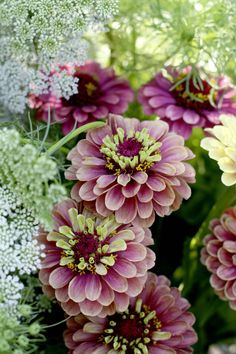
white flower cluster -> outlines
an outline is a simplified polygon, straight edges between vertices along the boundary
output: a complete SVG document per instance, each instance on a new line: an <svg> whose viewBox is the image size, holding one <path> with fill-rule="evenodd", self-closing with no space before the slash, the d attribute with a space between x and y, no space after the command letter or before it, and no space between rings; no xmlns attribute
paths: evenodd
<svg viewBox="0 0 236 354"><path fill-rule="evenodd" d="M94 31L99 23L103 23L118 11L118 0L85 0L81 1L75 0L13 0L9 1L3 0L0 4L0 102L12 112L22 113L25 107L26 99L31 86L37 94L53 91L55 95L62 96L67 98L74 93L77 88L76 82L72 76L67 73L59 74L59 66L65 63L80 64L86 59L87 43L82 38L83 33L91 27ZM50 72L52 69L56 71L56 75L51 76Z"/></svg>
<svg viewBox="0 0 236 354"><path fill-rule="evenodd" d="M37 236L39 229L38 221L32 216L29 210L25 209L20 200L6 186L2 187L0 185L0 308L6 307L9 312L16 312L18 303L21 297L21 290L23 289L23 285L20 280L20 276L26 274L30 274L37 271L40 265L40 257L44 256L43 251L43 247L37 242Z"/></svg>
<svg viewBox="0 0 236 354"><path fill-rule="evenodd" d="M56 163L45 154L39 154L38 150L31 144L22 145L20 139L20 135L16 130L4 128L5 129L0 130L0 186L5 186L17 196L26 209L30 210L33 217L36 217L46 228L50 228L50 213L53 205L61 199L66 193L64 187L56 183L52 183L56 178L58 172Z"/></svg>

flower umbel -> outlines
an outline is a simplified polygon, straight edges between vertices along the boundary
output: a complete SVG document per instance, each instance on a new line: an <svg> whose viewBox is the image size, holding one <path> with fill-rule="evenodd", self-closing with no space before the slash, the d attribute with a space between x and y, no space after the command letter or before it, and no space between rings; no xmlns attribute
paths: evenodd
<svg viewBox="0 0 236 354"><path fill-rule="evenodd" d="M216 126L205 130L211 136L202 139L201 143L201 147L208 151L210 158L216 160L220 168L223 172L221 179L223 184L230 186L236 184L236 147L235 143L236 137L236 117L229 115L223 115L219 118L222 125Z"/></svg>
<svg viewBox="0 0 236 354"><path fill-rule="evenodd" d="M68 159L72 161L72 166L66 171L66 179L79 180L72 190L72 197L78 201L82 200L87 202L94 207L99 214L106 216L114 212L117 222L126 224L130 222L150 227L154 220L155 212L160 216L168 215L174 210L178 209L181 204L182 200L190 197L191 191L187 183L193 183L195 179L194 169L184 161L194 157L192 153L185 145L182 137L168 131L168 125L161 121L148 121L140 122L136 119L131 119L109 114L107 126L97 129L89 130L86 139L80 141L77 145L68 155Z"/></svg>
<svg viewBox="0 0 236 354"><path fill-rule="evenodd" d="M131 300L131 303L126 311L117 312L113 315L102 319L98 317L87 317L81 314L67 321L68 328L64 334L65 343L72 353L79 352L86 349L88 352L95 353L99 352L104 354L113 353L155 354L159 352L168 353L181 353L185 354L193 352L191 346L196 342L197 338L196 334L192 327L195 321L194 317L191 313L187 311L190 305L185 299L181 297L178 289L170 287L170 283L167 278L149 273L147 281L141 294Z"/></svg>
<svg viewBox="0 0 236 354"><path fill-rule="evenodd" d="M54 210L55 229L46 236L41 234L42 243L46 246L45 250L46 256L42 263L40 274L40 278L44 286L45 291L50 295L55 296L67 314L74 315L81 312L87 315L95 315L104 316L114 313L115 309L122 311L127 309L130 296L135 296L140 293L146 279L146 273L154 264L155 254L145 246L153 243L150 231L139 227L134 227L127 225L122 226L115 221L114 216L103 218L79 205L72 200L66 200L57 205Z"/></svg>
<svg viewBox="0 0 236 354"><path fill-rule="evenodd" d="M149 82L141 87L139 94L139 101L143 106L145 114L157 114L170 125L170 130L175 132L187 139L191 134L193 127L211 127L220 123L219 118L220 114L227 113L236 114L236 106L232 98L236 92L228 78L224 77L219 77L213 80L205 80L200 78L198 73L192 73L192 68L188 67L181 71L176 70L172 67L168 67L166 77L163 73L159 73Z"/></svg>
<svg viewBox="0 0 236 354"><path fill-rule="evenodd" d="M204 247L201 253L201 261L211 273L210 282L215 291L221 299L228 300L231 308L236 310L236 233L236 207L232 207L224 212L220 218L221 219L215 219L211 221L210 226L211 233L204 238Z"/></svg>
<svg viewBox="0 0 236 354"><path fill-rule="evenodd" d="M49 217L53 204L61 199L66 193L64 187L57 183L53 183L55 180L58 172L56 163L45 154L40 154L34 146L30 144L22 145L20 135L16 130L3 128L5 129L0 130L0 187L5 187L14 194L23 206L25 208L30 211L33 217L34 217L44 225L50 228L50 217Z"/></svg>
<svg viewBox="0 0 236 354"><path fill-rule="evenodd" d="M77 91L69 97L56 99L55 92L47 95L30 96L30 107L38 109L37 114L37 118L42 120L47 121L48 117L48 110L50 106L54 113L54 120L62 124L63 133L66 134L74 128L101 118L106 118L109 113L116 113L120 114L124 112L133 98L133 93L129 85L128 81L122 78L118 77L112 69L103 69L97 62L89 62L84 65L78 66L64 66L62 70L68 70L77 82Z"/></svg>

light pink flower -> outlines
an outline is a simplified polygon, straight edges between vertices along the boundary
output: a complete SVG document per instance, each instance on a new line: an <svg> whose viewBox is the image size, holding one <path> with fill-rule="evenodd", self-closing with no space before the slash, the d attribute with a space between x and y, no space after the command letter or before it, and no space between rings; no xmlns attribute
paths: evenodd
<svg viewBox="0 0 236 354"><path fill-rule="evenodd" d="M120 114L126 111L129 103L133 100L133 93L127 80L117 76L112 68L103 69L97 62L89 62L84 65L74 68L67 65L62 67L62 69L72 73L75 68L73 76L79 79L78 86L78 93L71 96L68 100L64 98L57 98L51 93L38 96L30 95L29 102L30 107L37 109L36 117L41 120L48 121L48 109L50 108L53 113L54 120L62 124L62 129L64 134L68 133L74 128L96 120L107 117L108 113L113 113Z"/></svg>
<svg viewBox="0 0 236 354"><path fill-rule="evenodd" d="M195 321L194 317L188 310L190 305L186 299L182 298L178 289L171 287L168 279L163 276L159 276L149 273L145 287L140 295L132 299L129 307L127 311L115 314L106 318L79 316L69 319L67 323L68 328L64 334L65 345L69 348L69 354L116 354L120 353L127 354L137 353L150 354L185 354L194 352L191 347L197 340L197 336L192 327Z"/></svg>
<svg viewBox="0 0 236 354"><path fill-rule="evenodd" d="M51 297L55 296L66 313L73 315L80 313L91 316L103 316L110 315L117 311L125 311L129 304L129 298L137 295L141 292L147 277L147 270L154 266L155 254L147 246L153 244L150 230L128 225L121 225L116 222L113 215L103 218L94 213L87 210L72 200L68 199L58 204L55 208L53 214L55 225L54 230L46 236L42 232L41 241L45 246L46 257L43 259L39 276L44 286L44 291Z"/></svg>
<svg viewBox="0 0 236 354"><path fill-rule="evenodd" d="M193 158L193 154L184 144L184 139L174 133L169 133L167 123L160 121L145 121L141 122L136 119L125 118L115 115L110 115L106 127L90 130L87 134L86 139L80 141L74 149L68 154L68 159L72 161L72 166L66 171L66 179L79 180L72 190L72 197L79 201L83 200L89 202L99 214L106 216L114 212L117 222L126 224L130 222L148 227L154 222L155 212L160 216L168 215L174 210L179 208L183 199L188 199L192 193L188 183L195 182L195 170L185 161Z"/></svg>
<svg viewBox="0 0 236 354"><path fill-rule="evenodd" d="M193 76L187 80L187 74L191 73L191 68L189 67L181 71L176 70L172 67L168 67L167 70L169 77L165 76L161 71L150 81L140 88L138 98L143 107L145 114L157 114L170 125L170 130L182 135L186 139L191 135L193 127L212 127L217 124L220 124L219 117L222 113L227 113L236 114L236 103L231 99L236 93L235 87L233 89L230 79L225 77L219 77L214 80L214 86L211 80L194 80Z"/></svg>
<svg viewBox="0 0 236 354"><path fill-rule="evenodd" d="M210 278L210 284L221 299L228 300L231 308L236 310L236 207L232 207L223 213L220 219L215 219L211 221L210 226L211 233L204 238L204 243L205 247L202 249L201 256L201 260L202 262L212 274Z"/></svg>

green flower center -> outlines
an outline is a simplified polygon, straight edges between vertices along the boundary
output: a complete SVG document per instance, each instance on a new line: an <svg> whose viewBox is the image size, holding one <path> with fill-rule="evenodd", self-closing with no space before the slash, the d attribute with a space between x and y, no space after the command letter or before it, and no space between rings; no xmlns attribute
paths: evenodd
<svg viewBox="0 0 236 354"><path fill-rule="evenodd" d="M148 354L148 346L154 344L160 340L168 340L171 336L171 332L161 332L162 323L157 318L156 311L150 309L150 307L142 303L142 299L138 299L134 308L129 307L125 312L116 314L109 317L108 325L104 331L101 339L106 345L110 345L115 350L123 354Z"/></svg>
<svg viewBox="0 0 236 354"><path fill-rule="evenodd" d="M148 134L146 128L142 129L142 131L130 131L126 137L123 128L117 128L117 134L111 136L107 135L103 140L103 144L100 149L106 161L105 167L113 174L118 175L121 173L127 173L131 174L137 171L146 171L152 167L155 163L161 160L161 156L159 150L161 143L157 141Z"/></svg>
<svg viewBox="0 0 236 354"><path fill-rule="evenodd" d="M82 214L78 214L78 210L71 208L68 213L73 227L65 226L61 226L58 232L53 231L49 233L48 238L49 241L55 241L58 248L61 248L61 254L60 265L67 267L76 272L83 274L90 273L103 275L107 274L107 270L115 264L117 256L116 252L126 250L127 246L125 241L122 239L111 241L116 232L116 228L119 226L114 220L114 215L104 219L99 223L96 217L91 218L87 218Z"/></svg>

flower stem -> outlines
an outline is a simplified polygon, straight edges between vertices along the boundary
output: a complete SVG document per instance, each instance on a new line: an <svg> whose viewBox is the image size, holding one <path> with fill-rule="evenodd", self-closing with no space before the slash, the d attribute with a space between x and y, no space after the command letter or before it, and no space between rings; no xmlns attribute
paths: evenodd
<svg viewBox="0 0 236 354"><path fill-rule="evenodd" d="M101 121L97 121L95 122L89 123L82 126L74 130L61 139L50 147L48 148L47 153L48 155L52 155L64 145L82 133L87 131L88 129L92 129L101 127L105 125L105 123Z"/></svg>
<svg viewBox="0 0 236 354"><path fill-rule="evenodd" d="M207 217L202 224L193 239L190 245L190 249L193 249L201 245L203 237L208 233L209 226L209 222L213 219L219 217L220 215L226 208L231 206L232 204L236 199L236 191L235 186L231 186L233 187L229 187L221 193L215 204L214 204Z"/></svg>

